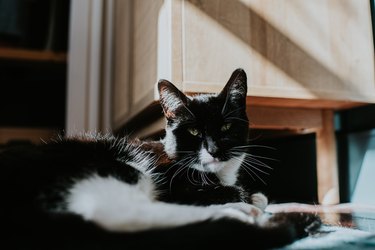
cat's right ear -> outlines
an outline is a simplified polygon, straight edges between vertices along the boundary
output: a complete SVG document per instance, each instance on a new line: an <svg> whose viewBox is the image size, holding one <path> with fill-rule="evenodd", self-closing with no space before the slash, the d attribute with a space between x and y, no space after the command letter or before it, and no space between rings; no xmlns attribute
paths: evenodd
<svg viewBox="0 0 375 250"><path fill-rule="evenodd" d="M179 113L183 112L186 108L186 106L189 100L181 91L170 82L166 80L163 79L158 81L158 86L160 101L161 106L162 106L165 117L169 120L174 119L180 115Z"/></svg>
<svg viewBox="0 0 375 250"><path fill-rule="evenodd" d="M231 110L241 108L246 108L247 85L247 78L246 74L244 70L240 68L237 68L232 74L230 78L225 86L219 95L219 97L224 98L225 102L222 112L223 114Z"/></svg>

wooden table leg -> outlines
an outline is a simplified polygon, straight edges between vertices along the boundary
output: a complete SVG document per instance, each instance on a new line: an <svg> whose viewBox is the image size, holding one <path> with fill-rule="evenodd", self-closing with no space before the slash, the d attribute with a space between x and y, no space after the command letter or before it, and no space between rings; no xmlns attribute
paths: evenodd
<svg viewBox="0 0 375 250"><path fill-rule="evenodd" d="M339 203L338 169L337 156L335 136L334 123L334 114L332 110L322 110L322 127L317 130L316 136L317 158L317 168L318 190L318 199L320 204L335 204Z"/></svg>

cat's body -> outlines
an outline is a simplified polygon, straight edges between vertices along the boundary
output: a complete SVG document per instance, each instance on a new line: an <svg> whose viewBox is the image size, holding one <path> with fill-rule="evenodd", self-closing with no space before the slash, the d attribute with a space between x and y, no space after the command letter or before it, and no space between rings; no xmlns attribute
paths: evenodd
<svg viewBox="0 0 375 250"><path fill-rule="evenodd" d="M118 139L112 136L85 135L78 138L59 139L42 145L9 148L0 152L1 176L0 194L3 201L1 208L1 220L8 230L4 238L15 244L14 248L38 249L43 248L58 249L88 247L94 246L100 249L112 249L126 247L146 247L163 248L175 246L180 248L218 246L224 242L234 241L238 244L251 240L251 245L256 248L272 247L286 244L306 234L308 230L318 226L319 222L314 216L298 214L269 216L261 213L267 204L265 196L244 190L237 182L240 168L245 164L248 123L245 110L246 86L246 74L241 70L236 70L220 95L209 95L193 98L187 97L166 81L159 82L161 101L167 121L166 136L162 142L149 142L132 141L126 138ZM50 246L48 241L55 241L58 245ZM265 239L273 237L271 241Z"/></svg>

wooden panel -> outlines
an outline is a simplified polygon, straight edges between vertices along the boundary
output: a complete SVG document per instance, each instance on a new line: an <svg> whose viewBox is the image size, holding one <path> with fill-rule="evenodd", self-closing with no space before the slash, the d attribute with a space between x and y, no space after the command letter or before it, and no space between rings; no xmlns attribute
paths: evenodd
<svg viewBox="0 0 375 250"><path fill-rule="evenodd" d="M321 109L330 109L334 110L347 109L362 106L367 104L360 102L342 101L328 100L316 99L310 100L312 99L283 98L269 97L247 96L246 103L250 106L276 107L293 108L298 108ZM186 94L192 95L197 94L191 92Z"/></svg>
<svg viewBox="0 0 375 250"><path fill-rule="evenodd" d="M53 129L37 128L0 128L0 144L3 144L13 140L14 141L24 140L28 140L34 143L41 143L44 141L48 141L52 138L56 136L57 136L58 131Z"/></svg>
<svg viewBox="0 0 375 250"><path fill-rule="evenodd" d="M22 60L43 61L63 62L67 62L67 57L66 53L62 52L57 52L45 50L46 51L44 51L14 48L8 48L2 47L4 48L0 48L0 58L9 59Z"/></svg>
<svg viewBox="0 0 375 250"><path fill-rule="evenodd" d="M158 81L157 68L157 58L158 54L157 49L159 12L164 2L163 0L143 1L137 1L135 0L133 9L133 41L132 52L133 50L132 59L132 73L131 84L132 88L131 92L132 103L135 104L141 102L151 91L153 94L154 84Z"/></svg>
<svg viewBox="0 0 375 250"><path fill-rule="evenodd" d="M250 128L269 129L284 129L303 130L310 129L316 130L322 127L321 113L320 110L314 109L288 108L284 108L264 107L247 106L247 112L250 122Z"/></svg>
<svg viewBox="0 0 375 250"><path fill-rule="evenodd" d="M113 78L114 78L113 91L114 98L113 99L113 126L116 128L121 124L130 111L130 93L129 89L130 81L130 72L131 54L130 50L131 42L131 20L132 6L130 0L116 0L114 6L115 6L114 13L115 11L114 26L114 49Z"/></svg>
<svg viewBox="0 0 375 250"><path fill-rule="evenodd" d="M321 129L317 131L317 141L316 139L317 147L317 167L318 189L318 198L320 203L328 205L340 203L339 202L338 170L337 156L335 135L334 124L333 112L329 110L324 110L322 113L322 119L323 125Z"/></svg>
<svg viewBox="0 0 375 250"><path fill-rule="evenodd" d="M367 102L375 102L374 56L369 0L319 0L309 1L249 0L235 1L219 0L215 1L203 0L184 1L183 16L183 76L184 90L188 92L218 92L236 66L244 68L249 76L249 95L255 96L297 98L302 99L324 99Z"/></svg>
<svg viewBox="0 0 375 250"><path fill-rule="evenodd" d="M113 112L114 128L118 128L135 115L140 112L153 102L155 98L154 93L154 86L160 77L159 70L160 65L164 65L164 62L170 60L170 56L168 53L165 60L160 60L158 53L162 51L163 46L160 46L159 31L158 27L160 19L160 13L164 4L164 0L146 1L124 0L116 0L115 29L115 47L114 51L115 55L114 86L114 108Z"/></svg>
<svg viewBox="0 0 375 250"><path fill-rule="evenodd" d="M261 97L251 96L247 96L247 103L251 106L281 107L294 108L301 108L324 109L331 109L335 110L352 108L357 107L364 105L363 103L355 102L344 101L324 100L319 99L315 100L303 99L279 98Z"/></svg>

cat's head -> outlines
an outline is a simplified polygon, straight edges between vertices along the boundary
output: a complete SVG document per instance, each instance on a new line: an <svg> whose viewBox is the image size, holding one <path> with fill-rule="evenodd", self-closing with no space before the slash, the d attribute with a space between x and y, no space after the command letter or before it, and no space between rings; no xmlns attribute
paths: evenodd
<svg viewBox="0 0 375 250"><path fill-rule="evenodd" d="M181 164L202 171L215 173L224 182L228 184L233 184L239 168L243 160L247 142L249 124L246 112L247 78L245 72L241 69L237 69L232 74L229 80L223 89L219 94L203 94L190 97L184 94L180 91L171 83L166 80L160 80L158 84L161 104L167 121L166 130L166 135L163 141L165 150L169 157L175 159Z"/></svg>

